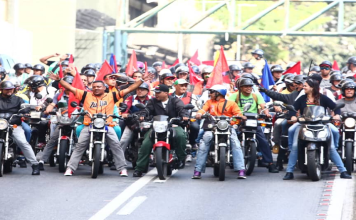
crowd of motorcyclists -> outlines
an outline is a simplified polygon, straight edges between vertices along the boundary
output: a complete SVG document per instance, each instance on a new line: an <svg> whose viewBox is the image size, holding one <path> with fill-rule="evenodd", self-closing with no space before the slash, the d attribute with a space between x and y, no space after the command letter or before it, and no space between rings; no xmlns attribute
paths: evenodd
<svg viewBox="0 0 356 220"><path fill-rule="evenodd" d="M207 88L207 83L213 72L214 66L179 63L168 68L160 60L147 67L143 62L137 61L137 69L131 76L127 75L124 66L117 62L117 72L106 74L98 81L101 63L90 63L81 68L75 66L70 54L51 54L40 59L41 64L18 63L13 66L14 72L8 73L0 64L0 156L1 176L17 166L26 167L29 162L32 167L32 175L40 175L47 162L51 167L59 166L59 170L66 176L72 176L80 164L92 165L92 178L104 172L105 165L119 172L121 177L128 177L127 161L131 162L134 169L133 177L142 177L148 170L148 166L156 166L160 178L170 175L172 169L183 169L186 163L196 162L192 179L201 179L207 167L214 167L214 175L224 180L226 166L230 166L237 174L237 179L244 179L252 173L255 163L266 168L272 174L286 169L284 180L292 180L295 167L308 174L312 180L320 179L321 171L331 168L330 159L340 172L340 178L351 179L355 158L354 140L356 135L356 78L356 57L350 57L347 61L347 66L340 71L332 69L332 64L329 60L310 67L307 73L284 73L296 63L289 63L285 70L280 64L269 66L275 85L265 89L261 84L264 51L258 49L252 52L252 60L244 62L234 62L225 74L231 83L224 83ZM191 70L198 79L197 83L191 84ZM272 101L266 103L261 93L265 93ZM276 162L273 158L273 153L278 155Z"/></svg>

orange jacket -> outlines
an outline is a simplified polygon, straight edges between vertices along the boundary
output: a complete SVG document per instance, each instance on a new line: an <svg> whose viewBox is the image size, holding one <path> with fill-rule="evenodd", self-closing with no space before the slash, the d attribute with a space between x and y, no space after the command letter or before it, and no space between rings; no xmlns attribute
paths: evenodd
<svg viewBox="0 0 356 220"><path fill-rule="evenodd" d="M221 99L218 101L212 100L208 100L204 105L202 109L197 112L198 113L203 114L207 112L214 116L221 116L223 115L228 117L237 116L242 116L242 113L240 109L237 104L233 101L227 101L224 111L224 113L222 113L222 109L224 105L225 99Z"/></svg>

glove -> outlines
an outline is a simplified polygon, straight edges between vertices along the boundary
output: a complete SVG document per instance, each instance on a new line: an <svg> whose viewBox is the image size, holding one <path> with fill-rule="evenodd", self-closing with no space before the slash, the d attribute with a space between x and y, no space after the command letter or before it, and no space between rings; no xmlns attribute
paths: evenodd
<svg viewBox="0 0 356 220"><path fill-rule="evenodd" d="M261 86L259 86L260 93L261 92L266 92L267 90L267 89Z"/></svg>

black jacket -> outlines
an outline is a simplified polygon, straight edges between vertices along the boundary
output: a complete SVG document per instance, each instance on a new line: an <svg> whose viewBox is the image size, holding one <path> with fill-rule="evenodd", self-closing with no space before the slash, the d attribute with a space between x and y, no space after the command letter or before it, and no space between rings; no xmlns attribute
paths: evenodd
<svg viewBox="0 0 356 220"><path fill-rule="evenodd" d="M303 115L304 108L307 107L307 103L306 105L307 99L307 95L302 95L293 105L296 111L300 110L300 115ZM336 105L331 99L326 96L321 94L319 102L320 102L320 106L324 107L326 109L328 108L332 110L336 107ZM336 110L335 109L335 114L341 114L340 109Z"/></svg>
<svg viewBox="0 0 356 220"><path fill-rule="evenodd" d="M150 116L165 115L169 116L169 118L180 117L188 117L188 111L184 109L183 110L184 104L179 98L174 98L176 97L169 96L169 100L167 104L167 109L164 109L164 108L161 101L159 101L155 98L150 99L147 104L146 108L148 111Z"/></svg>
<svg viewBox="0 0 356 220"><path fill-rule="evenodd" d="M288 94L281 94L277 92L269 90L264 91L266 95L267 95L274 100L278 101L282 101L285 104L289 105L293 105L300 92L301 91L293 91L292 93Z"/></svg>
<svg viewBox="0 0 356 220"><path fill-rule="evenodd" d="M23 99L15 95L13 95L8 98L4 98L4 97L0 95L0 113L4 113L17 114L21 107L22 102L23 103L24 103Z"/></svg>

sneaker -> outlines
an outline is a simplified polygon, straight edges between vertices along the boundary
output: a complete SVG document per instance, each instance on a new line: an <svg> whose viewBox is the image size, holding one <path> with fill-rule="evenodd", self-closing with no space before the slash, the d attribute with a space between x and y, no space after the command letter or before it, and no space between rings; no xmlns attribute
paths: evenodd
<svg viewBox="0 0 356 220"><path fill-rule="evenodd" d="M120 172L120 176L123 177L128 177L128 174L126 169L124 169Z"/></svg>
<svg viewBox="0 0 356 220"><path fill-rule="evenodd" d="M44 171L44 166L43 162L39 162L39 170Z"/></svg>
<svg viewBox="0 0 356 220"><path fill-rule="evenodd" d="M18 163L21 169L22 168L27 168L27 164L25 158L24 160L20 160Z"/></svg>
<svg viewBox="0 0 356 220"><path fill-rule="evenodd" d="M133 177L142 177L143 176L141 171L135 170L133 174Z"/></svg>
<svg viewBox="0 0 356 220"><path fill-rule="evenodd" d="M69 168L67 168L65 174L64 172L64 176L72 176L73 175L73 171Z"/></svg>
<svg viewBox="0 0 356 220"><path fill-rule="evenodd" d="M344 173L343 171L340 175L340 178L348 179L352 179L351 175L348 174L346 170Z"/></svg>
<svg viewBox="0 0 356 220"><path fill-rule="evenodd" d="M239 174L237 178L240 179L246 179L246 174L244 169L242 170L241 171L240 169Z"/></svg>
<svg viewBox="0 0 356 220"><path fill-rule="evenodd" d="M41 150L47 145L44 143L38 143L37 146L38 149Z"/></svg>
<svg viewBox="0 0 356 220"><path fill-rule="evenodd" d="M194 171L194 173L192 179L201 179L201 172L197 171Z"/></svg>
<svg viewBox="0 0 356 220"><path fill-rule="evenodd" d="M192 160L192 155L187 155L186 160L186 162L191 162Z"/></svg>
<svg viewBox="0 0 356 220"><path fill-rule="evenodd" d="M268 167L268 169L270 173L279 173L279 172L278 168L277 170L275 164L271 163L273 164L269 164Z"/></svg>

